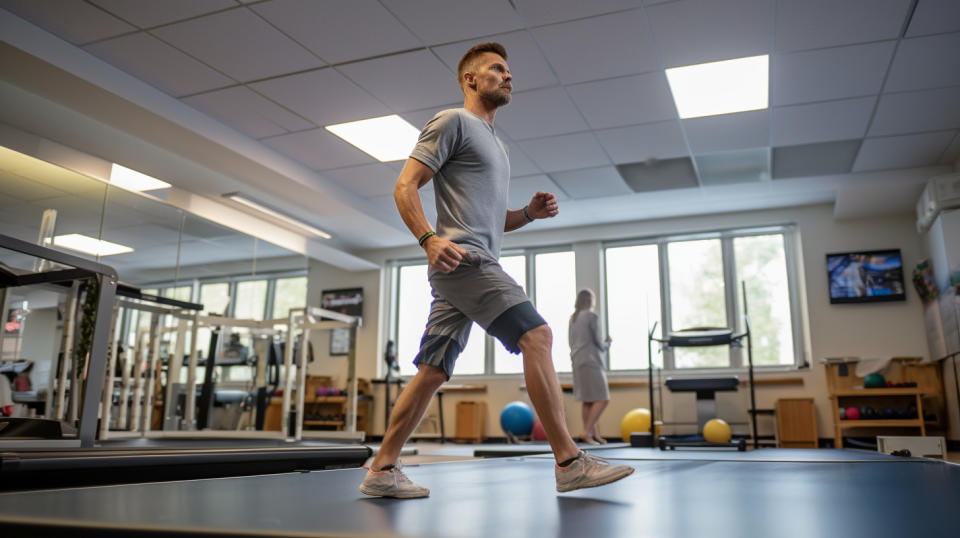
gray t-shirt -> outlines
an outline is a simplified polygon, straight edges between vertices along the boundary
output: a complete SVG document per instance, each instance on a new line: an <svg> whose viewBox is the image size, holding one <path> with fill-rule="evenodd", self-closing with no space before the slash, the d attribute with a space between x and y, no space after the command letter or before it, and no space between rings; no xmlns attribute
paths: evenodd
<svg viewBox="0 0 960 538"><path fill-rule="evenodd" d="M461 245L466 249L484 252L495 259L499 257L506 216L510 169L508 153L505 145L498 138L492 125L466 109L460 108L441 111L425 125L411 156L434 171L434 189L438 216L436 225L439 236Z"/></svg>

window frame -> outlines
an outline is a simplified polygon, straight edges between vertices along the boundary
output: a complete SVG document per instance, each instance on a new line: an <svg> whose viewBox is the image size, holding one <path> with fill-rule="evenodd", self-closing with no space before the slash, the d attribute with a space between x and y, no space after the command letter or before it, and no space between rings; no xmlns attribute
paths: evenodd
<svg viewBox="0 0 960 538"><path fill-rule="evenodd" d="M388 261L388 275L385 282L389 299L389 312L385 321L388 328L387 339L397 342L399 307L398 300L400 269L405 266L426 265L427 259L420 257L415 258L406 258ZM537 255L559 252L575 252L571 243L530 248L515 248L503 249L499 257L523 256L525 260L526 292L532 303L536 306L536 280L535 259ZM462 376L477 380L488 378L523 378L523 372L509 373L495 373L495 350L498 342L484 331L484 372L476 374L463 374L455 373L455 376ZM559 375L570 375L570 372L560 372ZM400 361L407 359L399 356ZM576 263L573 270L576 272ZM476 337L475 333L470 337Z"/></svg>
<svg viewBox="0 0 960 538"><path fill-rule="evenodd" d="M657 245L660 277L660 318L658 329L660 336L671 329L672 312L669 299L670 295L668 244L674 242L714 239L720 239L725 291L725 304L728 326L737 331L743 331L743 319L740 313L742 302L742 291L736 271L734 244L735 238L776 235L782 236L786 269L787 287L793 345L793 361L787 364L769 365L755 365L755 370L770 371L791 371L805 367L804 332L799 280L800 274L797 252L797 228L792 224L737 228L602 242L600 249L602 254L601 279L605 296L603 316L605 322L609 317L609 301L605 299L609 291L606 275L606 249L647 245ZM663 374L678 374L691 375L744 372L748 369L745 347L730 346L729 366L720 368L676 368L673 350L668 348L663 351ZM610 358L606 355L605 360L609 375L637 375L647 372L647 368L624 370L610 370ZM657 345L650 350L656 352Z"/></svg>

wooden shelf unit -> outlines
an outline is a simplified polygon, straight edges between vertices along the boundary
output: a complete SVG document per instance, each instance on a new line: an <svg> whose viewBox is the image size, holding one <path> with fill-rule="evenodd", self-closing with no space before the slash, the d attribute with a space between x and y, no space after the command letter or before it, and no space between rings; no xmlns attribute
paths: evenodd
<svg viewBox="0 0 960 538"><path fill-rule="evenodd" d="M838 360L834 359L825 361L828 391L831 399L835 438L834 447L842 448L844 431L856 428L917 428L922 436L926 436L927 426L943 427L945 404L941 372L936 363L921 363L919 358L907 357L898 357L893 359L883 374L886 380L896 383L916 383L917 387L899 387L865 388L863 378L856 375L856 359ZM839 407L867 405L902 409L906 406L916 406L916 415L910 418L894 418L849 420L839 415ZM925 411L936 416L936 420L926 420Z"/></svg>

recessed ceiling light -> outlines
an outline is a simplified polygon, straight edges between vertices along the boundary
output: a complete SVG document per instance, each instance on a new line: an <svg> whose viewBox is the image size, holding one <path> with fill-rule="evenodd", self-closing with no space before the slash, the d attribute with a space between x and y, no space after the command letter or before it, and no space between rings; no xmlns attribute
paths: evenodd
<svg viewBox="0 0 960 538"><path fill-rule="evenodd" d="M331 235L313 226L296 219L283 214L260 203L241 193L228 193L223 196L252 209L268 215L285 223L308 233L326 239L331 239Z"/></svg>
<svg viewBox="0 0 960 538"><path fill-rule="evenodd" d="M113 162L110 177L110 183L123 189L139 192L156 190L170 188L170 184L147 175L125 167Z"/></svg>
<svg viewBox="0 0 960 538"><path fill-rule="evenodd" d="M419 131L409 123L397 115L390 115L374 118L325 126L326 129L349 143L382 162L401 160L408 158L419 137Z"/></svg>
<svg viewBox="0 0 960 538"><path fill-rule="evenodd" d="M666 74L681 119L691 118L763 109L768 108L768 83L769 55L756 56L666 69Z"/></svg>
<svg viewBox="0 0 960 538"><path fill-rule="evenodd" d="M127 246L98 239L80 234L68 234L53 237L53 244L56 246L96 256L107 256L134 252L133 248Z"/></svg>

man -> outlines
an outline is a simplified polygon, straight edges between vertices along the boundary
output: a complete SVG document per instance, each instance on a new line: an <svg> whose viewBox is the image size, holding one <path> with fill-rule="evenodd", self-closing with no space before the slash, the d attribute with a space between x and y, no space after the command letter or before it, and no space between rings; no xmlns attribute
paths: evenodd
<svg viewBox="0 0 960 538"><path fill-rule="evenodd" d="M504 47L497 43L485 43L471 48L459 62L457 77L465 97L463 108L440 112L424 127L418 142L400 174L394 193L400 215L426 252L434 300L417 358L418 372L399 397L381 447L359 489L367 495L403 498L426 497L430 491L410 481L398 466L399 453L423 415L434 393L452 374L456 358L466 344L472 322L476 322L513 353L522 353L527 391L542 422L557 462L556 473L558 492L602 485L632 474L633 467L615 466L578 450L566 428L559 383L551 359L552 332L521 289L498 264L502 234L540 218L549 218L559 214L555 195L538 191L524 209L508 210L506 205L510 171L506 148L497 137L493 126L496 109L511 102L512 80ZM438 214L436 234L425 217L417 190L433 178Z"/></svg>

